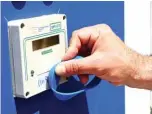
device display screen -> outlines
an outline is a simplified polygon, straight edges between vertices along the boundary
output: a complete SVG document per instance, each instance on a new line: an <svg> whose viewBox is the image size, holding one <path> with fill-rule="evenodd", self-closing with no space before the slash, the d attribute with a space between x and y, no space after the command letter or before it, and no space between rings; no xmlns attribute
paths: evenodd
<svg viewBox="0 0 152 114"><path fill-rule="evenodd" d="M54 35L56 36L52 36L41 39L33 41L32 42L33 51L34 51L45 48L51 46L58 44L59 44L59 35Z"/></svg>

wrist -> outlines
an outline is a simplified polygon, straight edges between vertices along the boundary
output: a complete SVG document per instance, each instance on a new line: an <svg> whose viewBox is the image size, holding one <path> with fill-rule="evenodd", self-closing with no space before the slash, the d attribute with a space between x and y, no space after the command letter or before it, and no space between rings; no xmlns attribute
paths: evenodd
<svg viewBox="0 0 152 114"><path fill-rule="evenodd" d="M134 53L132 58L134 58L134 62L132 62L132 64L134 71L133 75L132 75L135 85L136 88L147 89L152 90L152 58L151 58L147 56L141 55L135 52Z"/></svg>
<svg viewBox="0 0 152 114"><path fill-rule="evenodd" d="M128 68L130 72L127 73L129 73L128 76L127 85L134 88L148 89L152 89L152 59L150 60L148 56L144 56L128 48L126 52L127 52L126 55L128 61L127 62L128 66L129 66Z"/></svg>
<svg viewBox="0 0 152 114"><path fill-rule="evenodd" d="M147 89L152 90L152 58L148 56L142 56L142 60L141 63L139 67L139 74L137 75L140 75L142 83L142 87L143 89Z"/></svg>

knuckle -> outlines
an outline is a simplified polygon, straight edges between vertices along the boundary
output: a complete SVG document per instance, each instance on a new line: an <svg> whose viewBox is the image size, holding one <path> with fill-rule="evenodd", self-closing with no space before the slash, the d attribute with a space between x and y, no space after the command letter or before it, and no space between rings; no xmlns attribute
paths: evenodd
<svg viewBox="0 0 152 114"><path fill-rule="evenodd" d="M109 25L105 24L100 24L96 26L96 29L101 33L103 34L101 35L109 35L109 33L112 34L113 33L111 27Z"/></svg>
<svg viewBox="0 0 152 114"><path fill-rule="evenodd" d="M79 30L76 30L72 32L72 36L73 36L77 35L78 31Z"/></svg>
<svg viewBox="0 0 152 114"><path fill-rule="evenodd" d="M103 28L109 29L110 27L110 26L104 23L99 25L99 26Z"/></svg>
<svg viewBox="0 0 152 114"><path fill-rule="evenodd" d="M79 73L79 65L77 63L73 63L65 66L66 68L66 72L70 74L73 73L71 74L75 74Z"/></svg>
<svg viewBox="0 0 152 114"><path fill-rule="evenodd" d="M79 30L81 31L86 31L91 29L93 27L89 26L88 27L84 27Z"/></svg>
<svg viewBox="0 0 152 114"><path fill-rule="evenodd" d="M111 31L111 30L110 26L104 23L102 24L97 25L97 28L101 30L101 29L105 31Z"/></svg>

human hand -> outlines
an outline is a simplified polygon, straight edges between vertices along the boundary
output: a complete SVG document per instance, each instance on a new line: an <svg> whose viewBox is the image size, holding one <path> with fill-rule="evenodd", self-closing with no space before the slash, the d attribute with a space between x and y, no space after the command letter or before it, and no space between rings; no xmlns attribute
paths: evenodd
<svg viewBox="0 0 152 114"><path fill-rule="evenodd" d="M104 24L101 24L97 25L83 28L79 30L74 31L71 39L69 48L66 53L62 60L65 62L60 63L56 68L56 73L61 76L70 76L74 74L79 74L80 76L80 81L85 84L88 80L88 75L85 74L93 74L100 78L108 81L115 85L127 85L133 87L138 87L140 88L142 84L141 78L138 74L139 68L138 66L140 62L138 61L143 57L127 47L120 39L112 30L108 25ZM84 58L76 60L69 60L78 55L83 56Z"/></svg>

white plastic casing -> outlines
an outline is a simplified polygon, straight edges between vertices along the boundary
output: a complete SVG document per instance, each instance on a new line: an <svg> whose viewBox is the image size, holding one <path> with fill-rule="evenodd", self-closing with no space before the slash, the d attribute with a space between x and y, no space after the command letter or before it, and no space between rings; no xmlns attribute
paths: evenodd
<svg viewBox="0 0 152 114"><path fill-rule="evenodd" d="M61 59L65 53L67 46L67 31L66 16L63 14L53 14L49 15L46 15L38 17L31 18L25 19L15 20L8 22L9 41L10 53L12 72L13 90L14 96L18 97L27 98L28 98L44 91L48 89L48 85L47 81L48 73L52 66L61 60ZM58 35L59 42L55 45L36 50L33 50L33 41L40 40L38 39L43 39L53 36L55 36ZM43 43L47 43L44 39Z"/></svg>

